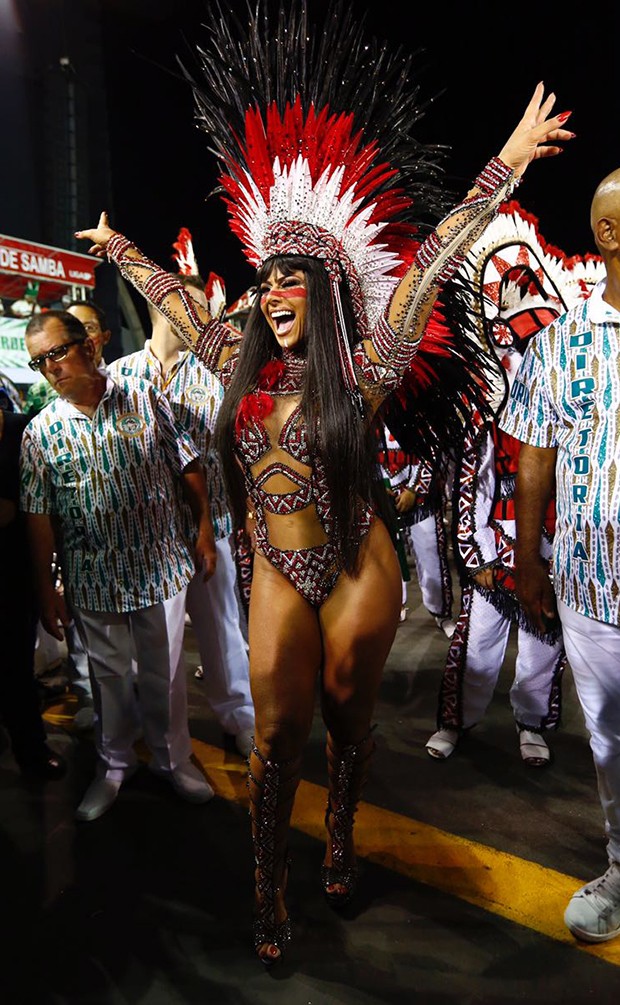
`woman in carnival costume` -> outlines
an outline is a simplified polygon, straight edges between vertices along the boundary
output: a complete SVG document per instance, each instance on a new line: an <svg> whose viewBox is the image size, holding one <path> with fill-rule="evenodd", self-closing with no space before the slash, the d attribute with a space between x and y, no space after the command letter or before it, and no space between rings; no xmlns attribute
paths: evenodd
<svg viewBox="0 0 620 1005"><path fill-rule="evenodd" d="M180 282L148 260L128 239L110 228L104 212L96 229L77 232L163 313L208 367L219 374L226 390L215 434L237 523L251 529L254 551L249 613L250 673L256 720L248 780L255 861L254 948L265 966L279 961L292 932L285 902L290 818L314 711L317 680L327 736L328 787L326 848L321 879L328 902L337 909L349 901L356 885L353 819L373 749L372 717L382 673L399 621L402 579L394 545L374 503L376 438L371 426L381 405L419 370L422 382L432 383L443 359L462 359L463 388L472 387L480 376L467 371L467 351L426 327L438 293L533 159L555 155L572 135L563 128L569 113L550 117L555 99L540 82L509 141L481 172L466 197L422 243L419 226L446 209L439 162L445 151L420 145L410 133L422 112L410 80L411 60L368 37L338 0L331 7L319 32L311 30L302 0L279 10L275 19L259 6L244 23L218 8L207 29L207 45L197 50L198 71L187 75L194 93L200 126L221 161L220 188L248 260L257 267L258 295L242 336L196 305ZM452 415L461 426L462 386L441 394L445 428ZM432 446L439 435L428 423L418 436Z"/></svg>

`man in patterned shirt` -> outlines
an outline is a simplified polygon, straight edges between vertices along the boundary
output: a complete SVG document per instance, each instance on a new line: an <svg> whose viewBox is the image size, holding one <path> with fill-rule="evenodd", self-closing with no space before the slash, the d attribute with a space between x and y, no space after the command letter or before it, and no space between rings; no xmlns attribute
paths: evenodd
<svg viewBox="0 0 620 1005"><path fill-rule="evenodd" d="M92 730L94 723L93 699L88 664L88 657L84 650L75 625L64 630L69 665L73 678L71 688L73 694L77 700L77 708L73 716L73 729L81 732ZM110 339L112 334L107 325L105 311L92 301L77 299L69 302L65 309L81 321L94 347L94 359L98 368L105 369L105 362L103 352ZM43 378L30 386L26 400L26 409L31 419L56 397L57 393L47 379ZM43 642L47 648L51 639L39 623L38 630L38 641L40 647Z"/></svg>
<svg viewBox="0 0 620 1005"><path fill-rule="evenodd" d="M200 451L208 486L217 552L216 573L206 584L198 572L189 584L186 601L201 659L206 699L224 732L234 737L238 752L247 758L250 752L254 725L254 710L250 692L247 648L240 625L240 611L235 590L236 572L231 545L232 523L218 459L210 444L223 392L222 384L187 347L162 314L149 304L152 332L143 349L113 362L108 369L114 380L130 377L150 380L166 396L179 423L189 434ZM188 274L181 277L191 296L206 308L205 284L198 274Z"/></svg>
<svg viewBox="0 0 620 1005"><path fill-rule="evenodd" d="M183 653L178 628L184 617L186 588L198 566L207 579L214 572L216 559L207 488L195 445L177 424L166 399L149 382L126 380L115 382L95 366L94 349L81 321L65 311L51 311L34 316L24 336L32 368L41 371L59 395L26 426L21 457L21 507L26 513L41 606L41 622L59 640L70 621L63 596L56 591L50 575L52 553L59 552L68 599L89 658L96 714L95 731L100 766L76 813L79 820L94 820L112 806L122 782L134 773L138 761L133 747L141 726L152 755L151 770L169 780L177 793L192 802L205 802L214 794L201 772L192 764ZM198 529L193 548L186 535L183 492L191 506ZM137 702L131 663L134 655L137 665Z"/></svg>
<svg viewBox="0 0 620 1005"><path fill-rule="evenodd" d="M608 842L609 870L574 893L565 911L564 922L576 937L587 942L601 942L620 935L620 332L620 168L601 181L592 200L590 219L596 245L607 271L590 296L542 330L528 345L500 426L522 442L515 495L517 532L516 564L518 597L540 630L560 618L567 655L590 736ZM555 481L557 500L557 520L553 551L553 584L539 555L539 528Z"/></svg>

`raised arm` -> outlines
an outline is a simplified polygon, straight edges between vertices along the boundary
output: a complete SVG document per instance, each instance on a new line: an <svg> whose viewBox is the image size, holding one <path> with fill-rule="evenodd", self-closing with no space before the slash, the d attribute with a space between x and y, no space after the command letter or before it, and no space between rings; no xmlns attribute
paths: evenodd
<svg viewBox="0 0 620 1005"><path fill-rule="evenodd" d="M167 318L175 330L212 371L221 371L229 360L238 351L240 340L239 333L212 318L208 308L196 302L180 279L162 269L149 259L125 237L111 228L106 213L102 212L96 228L76 232L75 237L93 242L88 252L100 258L107 257L116 264L124 278L129 282Z"/></svg>
<svg viewBox="0 0 620 1005"><path fill-rule="evenodd" d="M521 119L496 158L490 161L475 181L464 201L450 212L421 246L411 267L395 290L387 316L389 327L407 341L417 343L421 337L440 286L455 274L466 255L533 160L555 156L563 151L557 142L570 140L574 134L562 128L571 113L566 111L549 119L556 99L552 92L545 100L543 82L537 85Z"/></svg>

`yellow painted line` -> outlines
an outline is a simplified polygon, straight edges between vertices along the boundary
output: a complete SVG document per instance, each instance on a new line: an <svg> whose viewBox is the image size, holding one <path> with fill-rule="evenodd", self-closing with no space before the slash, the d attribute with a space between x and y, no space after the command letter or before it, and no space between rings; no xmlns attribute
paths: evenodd
<svg viewBox="0 0 620 1005"><path fill-rule="evenodd" d="M69 693L61 697L58 701L48 705L43 713L44 719L54 725L70 729L74 715L77 711L78 707L78 699L76 695Z"/></svg>
<svg viewBox="0 0 620 1005"><path fill-rule="evenodd" d="M594 946L577 942L563 925L563 913L570 897L586 880L571 876L461 837L390 811L362 802L358 808L355 840L357 853L360 857L451 895L614 965L620 966L620 938ZM247 804L246 767L240 757L193 739L193 749L217 795ZM324 817L327 793L325 788L302 780L296 797L292 820L293 827L320 841L325 840Z"/></svg>
<svg viewBox="0 0 620 1005"><path fill-rule="evenodd" d="M357 853L360 857L439 890L616 966L620 966L620 938L596 945L577 942L563 925L564 910L571 896L586 880L565 874L361 801L358 811L355 838ZM237 755L193 738L193 752L218 796L247 806L246 763ZM327 793L325 788L302 780L296 797L291 826L320 841L325 839L324 818ZM72 713L65 703L50 708L43 714L48 721L65 726ZM140 756L148 759L146 748L138 747Z"/></svg>

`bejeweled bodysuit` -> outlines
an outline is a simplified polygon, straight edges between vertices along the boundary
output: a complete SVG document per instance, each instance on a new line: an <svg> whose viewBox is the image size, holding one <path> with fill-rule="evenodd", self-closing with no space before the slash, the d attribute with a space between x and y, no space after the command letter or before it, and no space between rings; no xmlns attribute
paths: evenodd
<svg viewBox="0 0 620 1005"><path fill-rule="evenodd" d="M265 421L259 417L237 427L236 452L244 470L246 490L256 513L256 547L295 587L313 605L320 606L331 592L340 572L337 550L331 540L332 523L329 498L317 459L311 457L307 428L300 405L306 358L285 349L282 360L284 367L269 392L272 399L292 409L279 429L277 420L273 441ZM312 507L318 521L313 543L307 547L277 547L272 543L274 539L286 544L286 533L280 526L292 516ZM359 526L360 534L366 534L373 514L364 510Z"/></svg>
<svg viewBox="0 0 620 1005"><path fill-rule="evenodd" d="M268 386L273 408L264 418L258 410L236 428L235 450L243 469L247 493L256 512L256 549L312 604L318 608L329 595L343 569L334 540L331 499L319 452L309 450L309 431L300 408L305 358L288 350L276 381ZM400 386L416 354L428 312L426 307L490 220L513 183L510 170L495 158L474 182L479 194L466 198L420 247L415 262L421 277L399 307L392 327L384 314L373 331L353 348L353 364L358 387L370 420L386 397ZM160 269L119 233L109 240L106 253L128 280L162 313L198 356L227 386L235 369L241 333L213 319L206 323L197 305L178 278ZM358 542L368 534L375 515L371 504L360 500L355 529Z"/></svg>

